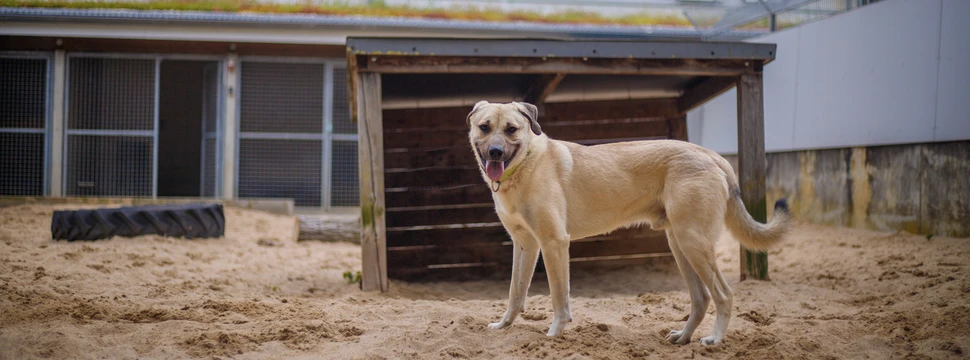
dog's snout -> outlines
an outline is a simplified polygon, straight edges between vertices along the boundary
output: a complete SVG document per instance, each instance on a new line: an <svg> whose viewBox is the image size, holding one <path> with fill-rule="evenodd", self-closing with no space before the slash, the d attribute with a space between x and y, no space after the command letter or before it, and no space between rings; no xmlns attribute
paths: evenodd
<svg viewBox="0 0 970 360"><path fill-rule="evenodd" d="M504 152L502 148L494 145L489 147L488 152L489 158L493 160L497 160L501 158L504 154Z"/></svg>

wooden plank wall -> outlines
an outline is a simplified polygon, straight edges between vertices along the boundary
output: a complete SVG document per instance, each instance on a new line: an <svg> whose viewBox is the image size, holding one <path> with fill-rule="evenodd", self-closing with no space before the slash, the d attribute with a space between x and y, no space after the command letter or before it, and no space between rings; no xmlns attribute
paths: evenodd
<svg viewBox="0 0 970 360"><path fill-rule="evenodd" d="M482 179L468 140L465 119L470 107L390 110L383 110L385 195L388 277L409 280L449 278L473 278L507 273L511 267L512 243L494 211L490 190ZM543 131L554 139L567 140L591 145L616 141L673 138L686 140L686 116L678 111L675 99L662 100L546 104L546 114L540 121ZM570 247L571 261L575 263L599 263L608 264L637 262L669 252L664 233L636 227L573 242Z"/></svg>

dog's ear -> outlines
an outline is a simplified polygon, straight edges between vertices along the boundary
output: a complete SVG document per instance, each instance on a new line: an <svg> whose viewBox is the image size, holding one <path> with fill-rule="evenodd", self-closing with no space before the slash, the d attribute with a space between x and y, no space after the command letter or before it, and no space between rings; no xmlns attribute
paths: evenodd
<svg viewBox="0 0 970 360"><path fill-rule="evenodd" d="M537 135L541 135L542 133L541 128L537 121L538 111L537 107L535 105L523 102L513 102L512 104L517 108L519 112L529 119L532 132Z"/></svg>
<svg viewBox="0 0 970 360"><path fill-rule="evenodd" d="M476 103L471 111L466 117L466 124L470 129L471 125L470 122L472 115L478 111L483 105L485 105L489 104L489 102L484 100Z"/></svg>

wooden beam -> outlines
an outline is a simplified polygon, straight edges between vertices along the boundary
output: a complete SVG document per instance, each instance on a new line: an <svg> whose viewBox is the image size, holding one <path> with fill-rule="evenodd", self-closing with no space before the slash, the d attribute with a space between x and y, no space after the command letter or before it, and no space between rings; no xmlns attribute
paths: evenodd
<svg viewBox="0 0 970 360"><path fill-rule="evenodd" d="M676 98L660 98L658 99L641 99L596 101L551 103L546 103L546 121L568 121L589 120L667 117L677 116L680 114L677 108Z"/></svg>
<svg viewBox="0 0 970 360"><path fill-rule="evenodd" d="M362 274L361 289L365 291L379 290L385 293L388 289L387 274L387 260L385 224L384 181L382 114L381 105L381 75L374 73L358 74L356 99L358 119L359 145L359 166L360 188L361 220Z"/></svg>
<svg viewBox="0 0 970 360"><path fill-rule="evenodd" d="M669 133L668 137L675 140L688 141L686 118L686 115L679 115L681 116L667 118Z"/></svg>
<svg viewBox="0 0 970 360"><path fill-rule="evenodd" d="M757 222L765 223L767 218L765 177L766 173L766 161L764 135L764 114L762 74L757 72L741 75L737 82L738 132L738 174L742 199L747 210ZM741 246L741 281L750 278L769 281L767 253L750 251Z"/></svg>
<svg viewBox="0 0 970 360"><path fill-rule="evenodd" d="M690 88L685 91L678 101L678 108L681 113L685 113L693 109L736 86L737 79L732 77L709 77Z"/></svg>
<svg viewBox="0 0 970 360"><path fill-rule="evenodd" d="M550 74L540 75L538 78L527 91L523 99L524 102L533 104L538 106L545 102L546 98L556 89L566 75L565 73L559 73L555 74Z"/></svg>
<svg viewBox="0 0 970 360"><path fill-rule="evenodd" d="M466 73L489 74L499 73L514 74L521 73L544 74L579 74L618 75L630 74L649 75L725 76L735 76L750 71L756 63L750 60L704 59L598 59L535 57L462 57L357 55L358 71L365 72L396 73Z"/></svg>

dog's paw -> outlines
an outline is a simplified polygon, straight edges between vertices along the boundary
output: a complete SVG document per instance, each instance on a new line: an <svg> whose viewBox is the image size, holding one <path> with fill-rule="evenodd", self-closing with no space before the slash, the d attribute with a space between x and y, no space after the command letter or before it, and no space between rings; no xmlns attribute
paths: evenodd
<svg viewBox="0 0 970 360"><path fill-rule="evenodd" d="M705 346L715 345L720 343L722 338L711 335L701 339L701 344Z"/></svg>
<svg viewBox="0 0 970 360"><path fill-rule="evenodd" d="M670 343L675 344L684 345L690 342L690 336L683 336L683 331L673 330L668 333L666 338Z"/></svg>
<svg viewBox="0 0 970 360"><path fill-rule="evenodd" d="M562 335L563 329L561 328L555 329L557 328L552 327L551 326L549 330L546 334L547 337L558 337Z"/></svg>
<svg viewBox="0 0 970 360"><path fill-rule="evenodd" d="M506 320L501 320L498 322L488 324L488 328L496 330L501 329L503 329L511 325L511 322L505 321Z"/></svg>
<svg viewBox="0 0 970 360"><path fill-rule="evenodd" d="M571 318L564 320L555 318L550 325L550 328L546 335L546 336L551 337L557 337L561 336L565 327L568 322L571 322Z"/></svg>

